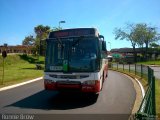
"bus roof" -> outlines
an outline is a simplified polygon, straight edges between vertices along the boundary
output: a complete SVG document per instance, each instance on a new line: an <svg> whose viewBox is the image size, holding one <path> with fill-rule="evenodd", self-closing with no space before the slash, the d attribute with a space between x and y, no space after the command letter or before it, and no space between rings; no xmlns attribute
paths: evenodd
<svg viewBox="0 0 160 120"><path fill-rule="evenodd" d="M99 34L96 28L75 28L73 29L67 29L56 31L50 32L49 37L50 38L57 38L66 37L70 37L85 36L93 36L98 37L99 35Z"/></svg>

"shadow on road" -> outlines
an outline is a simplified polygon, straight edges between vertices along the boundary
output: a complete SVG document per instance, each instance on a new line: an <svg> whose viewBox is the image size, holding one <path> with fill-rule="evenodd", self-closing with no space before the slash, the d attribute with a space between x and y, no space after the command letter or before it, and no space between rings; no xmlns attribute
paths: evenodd
<svg viewBox="0 0 160 120"><path fill-rule="evenodd" d="M43 90L44 91L40 91L40 92L28 97L21 100L17 102L7 106L6 107L14 106L15 107L26 108L37 109L54 110L65 110L69 109L80 108L94 104L97 100L98 96L96 95L89 95L77 93L60 93L51 91L47 91Z"/></svg>

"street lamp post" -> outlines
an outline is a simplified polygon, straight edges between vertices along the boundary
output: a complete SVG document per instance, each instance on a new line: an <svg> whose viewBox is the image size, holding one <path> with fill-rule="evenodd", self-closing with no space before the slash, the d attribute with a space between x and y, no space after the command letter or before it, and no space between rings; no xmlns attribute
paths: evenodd
<svg viewBox="0 0 160 120"><path fill-rule="evenodd" d="M59 21L59 29L61 29L60 24L63 23L67 23L64 21Z"/></svg>

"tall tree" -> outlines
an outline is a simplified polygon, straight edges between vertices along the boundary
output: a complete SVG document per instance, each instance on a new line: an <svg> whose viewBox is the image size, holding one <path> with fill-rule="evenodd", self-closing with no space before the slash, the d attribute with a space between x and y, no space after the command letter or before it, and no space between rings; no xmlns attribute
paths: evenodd
<svg viewBox="0 0 160 120"><path fill-rule="evenodd" d="M22 45L25 45L30 46L35 44L35 40L32 35L28 35L30 36L26 36L24 40L22 41Z"/></svg>
<svg viewBox="0 0 160 120"><path fill-rule="evenodd" d="M145 45L145 50L144 54L146 61L147 59L148 47L150 43L152 43L156 41L160 40L160 37L156 29L156 27L153 27L148 25L144 23L141 23L137 24L126 24L126 25L125 29L120 29L122 28L117 29L117 27L114 32L115 34L115 39L125 40L123 39L130 41L133 48L134 55L135 61L136 63L136 54L135 49L136 45L140 46L142 49L143 51L143 45Z"/></svg>
<svg viewBox="0 0 160 120"><path fill-rule="evenodd" d="M134 62L136 62L137 61L136 56L136 52L135 48L137 43L137 40L135 36L135 31L134 33L135 29L135 25L133 24L126 24L126 27L124 29L120 28L115 28L114 32L116 41L117 39L130 41L133 48L134 58Z"/></svg>
<svg viewBox="0 0 160 120"><path fill-rule="evenodd" d="M44 39L47 38L48 35L51 30L52 29L48 26L39 25L35 27L34 30L36 34L36 38L40 39Z"/></svg>
<svg viewBox="0 0 160 120"><path fill-rule="evenodd" d="M152 42L154 43L150 43L150 47L152 48L156 48L160 47L160 45L156 44L158 43Z"/></svg>
<svg viewBox="0 0 160 120"><path fill-rule="evenodd" d="M36 34L36 41L35 42L36 50L38 54L39 55L43 50L43 54L44 52L45 45L43 44L44 45L40 44L43 43L41 41L47 38L48 35L51 30L51 28L49 26L39 25L35 27L34 26L34 30Z"/></svg>
<svg viewBox="0 0 160 120"><path fill-rule="evenodd" d="M136 23L134 32L136 41L138 46L141 48L141 52L143 57L143 59L145 54L144 47L145 33L146 29L145 31L144 26L143 24L137 24Z"/></svg>
<svg viewBox="0 0 160 120"><path fill-rule="evenodd" d="M35 38L31 35L28 36L27 35L23 41L22 40L22 45L23 45L27 46L27 54L30 50L32 48L28 46L33 46L35 45ZM33 49L35 48L31 47L34 48L31 50L35 51Z"/></svg>
<svg viewBox="0 0 160 120"><path fill-rule="evenodd" d="M144 44L145 46L145 56L144 54L146 61L147 59L148 50L149 44L150 44L159 40L160 38L157 32L156 27L150 26L144 23L138 23L140 24L136 24L135 29L135 35L137 39L137 44L143 47Z"/></svg>

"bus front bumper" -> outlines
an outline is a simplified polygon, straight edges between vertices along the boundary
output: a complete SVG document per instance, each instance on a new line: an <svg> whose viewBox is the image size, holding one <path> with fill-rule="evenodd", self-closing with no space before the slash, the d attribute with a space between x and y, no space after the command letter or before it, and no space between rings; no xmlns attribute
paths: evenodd
<svg viewBox="0 0 160 120"><path fill-rule="evenodd" d="M68 91L67 90L73 91L72 90L74 91L75 90L86 93L96 93L100 92L100 81L97 80L94 85L80 84L60 84L56 82L50 82L44 81L44 84L45 90L52 90L57 91L64 90Z"/></svg>

